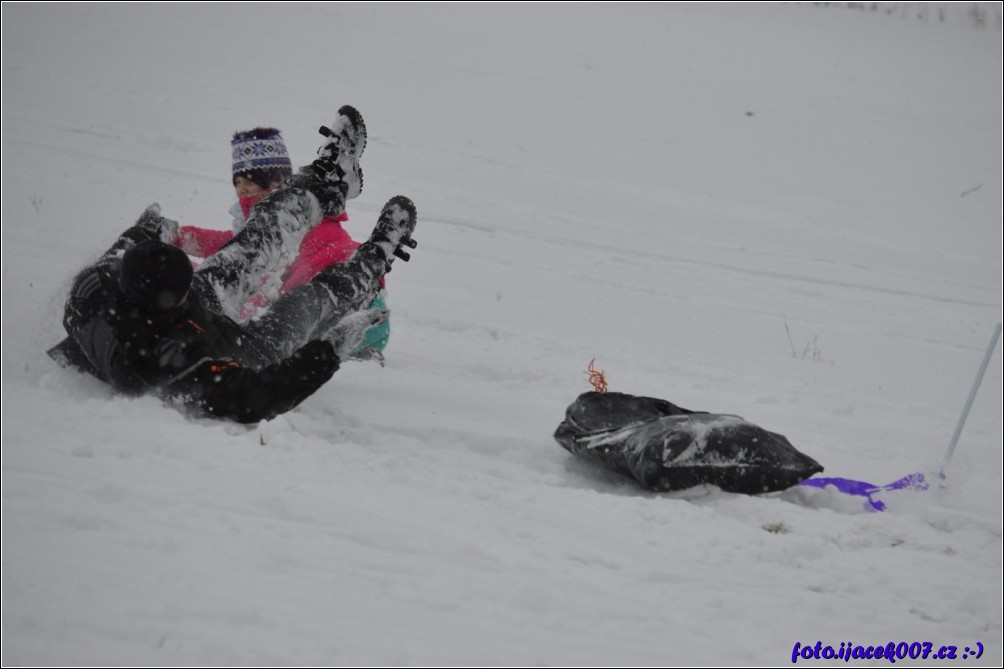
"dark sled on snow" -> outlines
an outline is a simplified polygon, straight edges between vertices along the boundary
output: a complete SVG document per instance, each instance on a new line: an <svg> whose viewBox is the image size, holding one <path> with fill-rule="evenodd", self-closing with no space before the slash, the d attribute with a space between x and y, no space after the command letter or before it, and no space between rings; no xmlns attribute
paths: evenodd
<svg viewBox="0 0 1004 669"><path fill-rule="evenodd" d="M620 393L587 392L580 396L568 407L565 419L554 434L558 443L573 454L635 479L646 489L657 492L677 491L704 484L716 486L727 492L758 494L786 489L823 470L820 464L795 449L784 436L763 429L736 416L690 411L663 400Z"/></svg>
<svg viewBox="0 0 1004 669"><path fill-rule="evenodd" d="M92 364L78 344L71 337L67 337L58 344L52 347L47 351L47 355L63 367L72 368L98 376L97 372Z"/></svg>

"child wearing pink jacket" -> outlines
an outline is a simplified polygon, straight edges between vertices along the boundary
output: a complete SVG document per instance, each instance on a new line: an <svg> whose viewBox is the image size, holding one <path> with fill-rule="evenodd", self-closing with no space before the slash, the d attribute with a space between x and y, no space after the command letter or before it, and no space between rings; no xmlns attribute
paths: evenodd
<svg viewBox="0 0 1004 669"><path fill-rule="evenodd" d="M233 231L185 226L180 227L176 244L187 254L196 258L205 258L215 253L243 227L251 209L258 201L292 175L292 164L281 134L276 128L259 128L234 134L232 141L233 165L233 183L238 200L230 209L233 219ZM281 275L268 277L259 290L242 309L238 321L245 322L261 314L281 295L308 282L319 272L332 264L347 262L359 245L341 225L348 220L346 212L338 216L327 216L304 236L296 256ZM382 352L389 338L389 321L368 331L363 342L354 354L354 358L382 360ZM382 290L371 307L386 307Z"/></svg>

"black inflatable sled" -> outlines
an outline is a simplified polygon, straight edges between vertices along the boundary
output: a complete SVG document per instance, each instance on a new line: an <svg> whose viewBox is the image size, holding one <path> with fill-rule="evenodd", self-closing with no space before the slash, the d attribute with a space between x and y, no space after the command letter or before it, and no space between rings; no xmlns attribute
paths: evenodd
<svg viewBox="0 0 1004 669"><path fill-rule="evenodd" d="M67 337L62 341L48 350L47 355L63 367L69 367L98 376L98 374L78 344L71 337Z"/></svg>
<svg viewBox="0 0 1004 669"><path fill-rule="evenodd" d="M635 479L646 489L658 492L676 491L703 484L714 485L727 492L758 494L786 489L823 470L820 464L795 449L784 436L763 429L736 416L690 411L663 400L620 393L587 392L581 395L568 407L565 419L554 434L558 443L572 453Z"/></svg>

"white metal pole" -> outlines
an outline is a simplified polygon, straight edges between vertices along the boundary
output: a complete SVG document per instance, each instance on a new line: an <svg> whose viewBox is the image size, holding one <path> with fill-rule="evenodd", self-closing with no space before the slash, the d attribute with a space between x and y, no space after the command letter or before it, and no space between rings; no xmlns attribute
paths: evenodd
<svg viewBox="0 0 1004 669"><path fill-rule="evenodd" d="M940 475L942 479L952 457L971 408L993 353L1002 331L1002 324L998 323L985 354L954 432L943 463Z"/></svg>

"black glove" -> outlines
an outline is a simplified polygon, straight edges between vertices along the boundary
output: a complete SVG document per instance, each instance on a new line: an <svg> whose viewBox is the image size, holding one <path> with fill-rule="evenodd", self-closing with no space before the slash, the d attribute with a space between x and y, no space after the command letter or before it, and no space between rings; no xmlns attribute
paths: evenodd
<svg viewBox="0 0 1004 669"><path fill-rule="evenodd" d="M170 244L175 244L178 235L179 227L178 222L163 217L160 213L160 204L154 203L147 207L134 226L138 227L150 233L158 240Z"/></svg>

